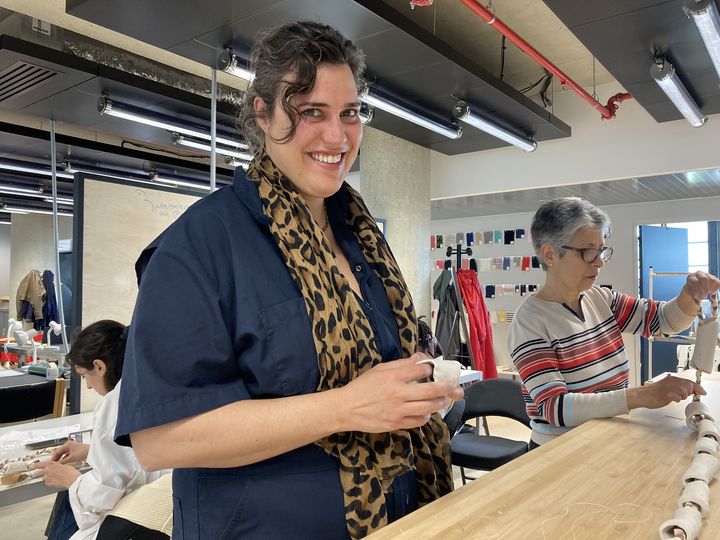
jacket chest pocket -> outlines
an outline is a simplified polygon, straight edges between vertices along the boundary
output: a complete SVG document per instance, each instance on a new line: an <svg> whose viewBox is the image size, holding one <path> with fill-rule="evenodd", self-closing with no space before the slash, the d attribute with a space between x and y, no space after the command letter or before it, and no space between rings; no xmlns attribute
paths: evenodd
<svg viewBox="0 0 720 540"><path fill-rule="evenodd" d="M260 310L259 315L264 333L264 352L262 360L267 376L274 377L283 396L308 393L316 390L319 379L319 370L317 364L317 356L312 335L312 325L307 313L304 299L300 297L271 306Z"/></svg>

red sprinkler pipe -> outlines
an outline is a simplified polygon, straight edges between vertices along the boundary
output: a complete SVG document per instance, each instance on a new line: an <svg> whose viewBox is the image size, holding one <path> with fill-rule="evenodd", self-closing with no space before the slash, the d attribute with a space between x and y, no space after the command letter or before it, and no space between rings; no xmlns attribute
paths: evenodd
<svg viewBox="0 0 720 540"><path fill-rule="evenodd" d="M607 104L603 105L557 67L526 41L499 19L488 9L476 0L459 0L466 6L532 58L556 77L562 86L568 86L584 100L599 112L603 119L613 119L618 107L617 103L633 97L628 93L617 94L610 98Z"/></svg>

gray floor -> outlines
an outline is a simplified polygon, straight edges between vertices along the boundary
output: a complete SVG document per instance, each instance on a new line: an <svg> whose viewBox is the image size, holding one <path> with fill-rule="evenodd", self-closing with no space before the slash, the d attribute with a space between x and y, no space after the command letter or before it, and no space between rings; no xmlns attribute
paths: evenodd
<svg viewBox="0 0 720 540"><path fill-rule="evenodd" d="M43 540L48 518L53 505L55 496L51 495L10 506L0 508L0 538L16 540ZM489 418L489 424L490 434L518 439L529 439L529 430L514 421L498 418ZM456 488L462 486L459 470L454 467L454 479ZM473 472L476 477L483 473Z"/></svg>

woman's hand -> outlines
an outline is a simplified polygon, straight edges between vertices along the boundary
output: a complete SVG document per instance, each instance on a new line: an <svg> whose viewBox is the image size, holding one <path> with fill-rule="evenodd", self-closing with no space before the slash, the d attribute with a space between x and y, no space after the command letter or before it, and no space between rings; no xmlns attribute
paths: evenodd
<svg viewBox="0 0 720 540"><path fill-rule="evenodd" d="M678 298L678 303L680 307L686 314L691 315L696 314L699 310L699 302L720 289L720 280L711 274L702 271L698 271L688 275L687 280Z"/></svg>
<svg viewBox="0 0 720 540"><path fill-rule="evenodd" d="M662 407L672 402L678 402L683 400L694 394L705 395L706 391L698 384L688 379L680 378L668 375L668 376L656 382L649 383L641 387L628 389L626 392L628 407L631 410L640 407L644 407L653 409Z"/></svg>
<svg viewBox="0 0 720 540"><path fill-rule="evenodd" d="M68 489L73 482L79 477L81 473L70 465L64 465L52 460L41 462L34 464L34 468L44 470L43 478L46 485L52 487L63 489Z"/></svg>
<svg viewBox="0 0 720 540"><path fill-rule="evenodd" d="M371 433L377 433L418 427L426 423L432 414L445 408L453 401L463 398L463 391L456 383L438 382L415 383L432 375L432 365L416 363L427 356L417 353L409 358L379 364L355 379L346 386L337 391L337 408L340 422L339 431L359 431Z"/></svg>
<svg viewBox="0 0 720 540"><path fill-rule="evenodd" d="M80 443L73 441L66 441L64 444L54 450L50 460L64 464L72 463L86 460L89 452L89 445Z"/></svg>

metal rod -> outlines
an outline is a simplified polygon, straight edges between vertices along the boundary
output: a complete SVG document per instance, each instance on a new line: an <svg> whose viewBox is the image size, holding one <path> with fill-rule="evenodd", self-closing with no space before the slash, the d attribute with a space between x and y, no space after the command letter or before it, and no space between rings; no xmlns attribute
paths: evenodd
<svg viewBox="0 0 720 540"><path fill-rule="evenodd" d="M57 179L56 170L57 164L55 130L55 124L53 119L50 119L51 166L52 198L53 216L53 226L55 249L54 247L55 261L55 273L56 277L54 286L56 291L56 296L60 319L62 338L65 348L65 352L69 351L69 347L64 316L64 309L62 297L59 251L59 220L57 200Z"/></svg>
<svg viewBox="0 0 720 540"><path fill-rule="evenodd" d="M211 149L210 156L210 191L213 192L216 188L216 152L217 104L217 72L215 68L211 68L211 132L210 145Z"/></svg>

